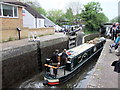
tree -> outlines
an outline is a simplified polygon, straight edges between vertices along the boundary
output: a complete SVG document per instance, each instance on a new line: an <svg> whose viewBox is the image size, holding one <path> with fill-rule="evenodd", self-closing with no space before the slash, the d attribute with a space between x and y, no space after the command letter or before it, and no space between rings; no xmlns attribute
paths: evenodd
<svg viewBox="0 0 120 90"><path fill-rule="evenodd" d="M80 7L82 6L80 2L70 2L69 4L68 2L67 9L71 8L73 12L74 15L76 15L80 13L82 8Z"/></svg>
<svg viewBox="0 0 120 90"><path fill-rule="evenodd" d="M62 10L57 10L53 9L55 10L51 10L47 12L47 16L50 20L59 25L60 24L59 21L62 17L64 14Z"/></svg>
<svg viewBox="0 0 120 90"><path fill-rule="evenodd" d="M99 2L91 2L86 5L84 5L84 10L82 10L82 13L80 15L82 20L85 21L86 27L87 29L93 31L94 30L98 30L99 29L101 24L108 21L108 18L104 15L105 14L100 11L102 11L102 7L101 9Z"/></svg>
<svg viewBox="0 0 120 90"><path fill-rule="evenodd" d="M21 0L24 2L28 4L37 11L37 12L46 16L46 12L37 1L33 1L35 2L28 0L23 1L25 0Z"/></svg>
<svg viewBox="0 0 120 90"><path fill-rule="evenodd" d="M112 23L119 22L120 24L120 16L116 17L111 20Z"/></svg>
<svg viewBox="0 0 120 90"><path fill-rule="evenodd" d="M72 23L74 19L74 17L73 12L71 8L67 9L67 10L65 14L65 17L68 22L69 20L68 24L72 24Z"/></svg>
<svg viewBox="0 0 120 90"><path fill-rule="evenodd" d="M46 11L41 7L32 6L37 12L46 16Z"/></svg>
<svg viewBox="0 0 120 90"><path fill-rule="evenodd" d="M118 22L120 23L120 15L118 18Z"/></svg>

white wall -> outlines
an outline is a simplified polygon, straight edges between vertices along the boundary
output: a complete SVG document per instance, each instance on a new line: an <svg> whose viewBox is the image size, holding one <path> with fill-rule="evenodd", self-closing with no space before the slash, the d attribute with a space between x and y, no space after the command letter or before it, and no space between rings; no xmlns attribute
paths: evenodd
<svg viewBox="0 0 120 90"><path fill-rule="evenodd" d="M55 25L54 28L55 31L60 31L62 29L59 25Z"/></svg>
<svg viewBox="0 0 120 90"><path fill-rule="evenodd" d="M23 9L25 12L25 16L23 16L23 27L36 28L44 27L44 19L40 18L33 18L35 17L31 15L27 10Z"/></svg>
<svg viewBox="0 0 120 90"><path fill-rule="evenodd" d="M41 19L37 18L37 28L44 27L44 19Z"/></svg>
<svg viewBox="0 0 120 90"><path fill-rule="evenodd" d="M35 19L28 11L24 9L22 10L25 10L25 16L23 16L23 27L35 28Z"/></svg>

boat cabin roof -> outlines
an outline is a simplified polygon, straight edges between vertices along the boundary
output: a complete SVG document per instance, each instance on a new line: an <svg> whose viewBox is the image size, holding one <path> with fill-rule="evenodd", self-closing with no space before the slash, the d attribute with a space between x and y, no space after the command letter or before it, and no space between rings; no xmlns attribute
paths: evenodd
<svg viewBox="0 0 120 90"><path fill-rule="evenodd" d="M68 58L73 58L73 57L78 55L79 54L92 47L93 46L95 45L93 44L85 43L83 44L78 46L74 48L67 50Z"/></svg>

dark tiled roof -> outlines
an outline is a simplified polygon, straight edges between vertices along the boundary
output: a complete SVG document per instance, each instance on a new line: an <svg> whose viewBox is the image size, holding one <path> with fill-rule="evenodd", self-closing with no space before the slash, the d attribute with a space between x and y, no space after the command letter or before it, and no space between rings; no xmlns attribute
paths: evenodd
<svg viewBox="0 0 120 90"><path fill-rule="evenodd" d="M19 0L0 0L0 1L5 2L17 2Z"/></svg>
<svg viewBox="0 0 120 90"><path fill-rule="evenodd" d="M36 18L43 18L44 19L43 15L42 17L41 15L42 14L40 14L30 6L27 4L25 4L25 9L30 13Z"/></svg>
<svg viewBox="0 0 120 90"><path fill-rule="evenodd" d="M23 3L16 0L1 0L1 2L5 2L6 3L18 5L23 6L25 6Z"/></svg>

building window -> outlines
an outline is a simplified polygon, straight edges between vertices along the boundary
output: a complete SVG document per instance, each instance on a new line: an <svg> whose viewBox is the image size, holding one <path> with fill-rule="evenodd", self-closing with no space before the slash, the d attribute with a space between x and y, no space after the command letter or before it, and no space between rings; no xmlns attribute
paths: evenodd
<svg viewBox="0 0 120 90"><path fill-rule="evenodd" d="M39 27L41 27L41 20L39 20Z"/></svg>
<svg viewBox="0 0 120 90"><path fill-rule="evenodd" d="M17 17L18 15L17 16L18 11L17 13L17 7L14 7L14 16Z"/></svg>
<svg viewBox="0 0 120 90"><path fill-rule="evenodd" d="M3 4L2 6L3 8L3 16L6 16L13 17L13 7L8 5Z"/></svg>
<svg viewBox="0 0 120 90"><path fill-rule="evenodd" d="M18 8L15 6L5 4L1 4L0 11L1 9L0 13L0 16L9 17L18 17Z"/></svg>

